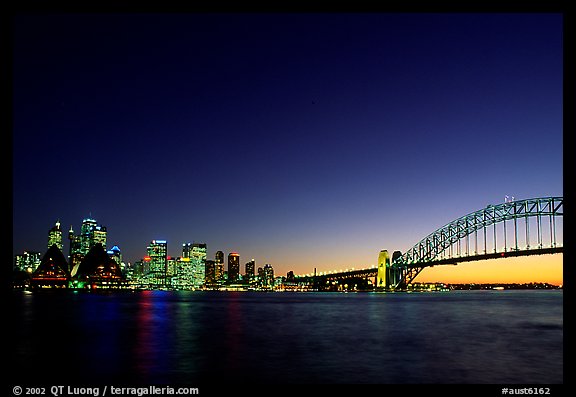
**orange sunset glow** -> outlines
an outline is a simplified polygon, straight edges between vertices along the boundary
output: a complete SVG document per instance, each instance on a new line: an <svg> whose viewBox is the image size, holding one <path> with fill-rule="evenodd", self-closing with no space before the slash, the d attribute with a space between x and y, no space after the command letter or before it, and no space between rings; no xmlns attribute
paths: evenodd
<svg viewBox="0 0 576 397"><path fill-rule="evenodd" d="M563 254L553 254L551 255L537 255L533 256L487 260L465 263L454 266L449 265L439 266L424 269L416 279L417 282L471 283L523 283L538 282L559 285L563 285Z"/></svg>

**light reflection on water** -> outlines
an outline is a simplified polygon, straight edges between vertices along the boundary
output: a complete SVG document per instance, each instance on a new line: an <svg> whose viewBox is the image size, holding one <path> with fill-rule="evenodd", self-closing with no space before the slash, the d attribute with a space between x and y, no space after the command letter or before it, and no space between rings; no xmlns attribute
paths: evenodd
<svg viewBox="0 0 576 397"><path fill-rule="evenodd" d="M57 293L41 291L33 294L14 293L13 369L18 374L39 373L38 368L45 368L42 375L52 382L63 379L109 382L144 382L148 384L205 383L216 380L237 383L457 383L563 383L563 346L562 291L468 291L444 293L383 294L206 292L183 292L151 291L132 293ZM53 366L54 357L69 357L69 363L60 367Z"/></svg>

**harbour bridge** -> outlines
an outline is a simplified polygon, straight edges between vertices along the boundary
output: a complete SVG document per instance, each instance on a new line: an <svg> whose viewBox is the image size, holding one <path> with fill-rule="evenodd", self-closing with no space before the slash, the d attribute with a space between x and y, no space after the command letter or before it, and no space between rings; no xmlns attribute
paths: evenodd
<svg viewBox="0 0 576 397"><path fill-rule="evenodd" d="M403 290L427 267L442 265L457 265L465 262L512 257L559 253L563 252L563 197L542 197L515 201L506 199L504 203L488 206L454 220L439 228L425 237L404 253L395 250L391 257L386 249L380 252L377 265L364 269L352 269L308 275L296 276L297 282L318 287L349 281L366 285L371 285L378 290Z"/></svg>

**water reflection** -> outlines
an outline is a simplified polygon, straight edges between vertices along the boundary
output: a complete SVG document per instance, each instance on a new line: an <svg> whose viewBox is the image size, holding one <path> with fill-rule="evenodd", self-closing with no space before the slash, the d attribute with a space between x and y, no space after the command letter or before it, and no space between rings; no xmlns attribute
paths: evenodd
<svg viewBox="0 0 576 397"><path fill-rule="evenodd" d="M562 383L563 355L562 291L528 291L425 293L418 294L242 293L146 291L136 293L26 294L14 295L13 334L11 348L15 372L23 377L30 373L41 373L51 383L72 378L78 381L136 381L149 384L230 382L234 384L255 382L271 383ZM67 357L66 366L53 366L54 357Z"/></svg>

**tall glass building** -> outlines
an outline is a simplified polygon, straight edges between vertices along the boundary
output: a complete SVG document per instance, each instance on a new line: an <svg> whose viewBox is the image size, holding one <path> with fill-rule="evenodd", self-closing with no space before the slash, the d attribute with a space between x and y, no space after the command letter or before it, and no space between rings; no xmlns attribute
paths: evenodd
<svg viewBox="0 0 576 397"><path fill-rule="evenodd" d="M152 287L162 287L166 285L166 278L168 262L167 247L167 240L152 240L147 249L148 256L144 259L148 262L148 272L144 275L146 279L145 281Z"/></svg>
<svg viewBox="0 0 576 397"><path fill-rule="evenodd" d="M22 255L15 255L15 259L14 268L15 270L24 271L30 274L34 272L37 269L41 262L42 256L43 256L41 252L24 251Z"/></svg>
<svg viewBox="0 0 576 397"><path fill-rule="evenodd" d="M188 242L189 243L183 243L182 250L182 258L190 258L192 253L192 244Z"/></svg>
<svg viewBox="0 0 576 397"><path fill-rule="evenodd" d="M216 264L224 264L224 255L223 251L217 251L215 254L215 260Z"/></svg>
<svg viewBox="0 0 576 397"><path fill-rule="evenodd" d="M206 263L206 244L194 243L184 243L182 246L182 256L177 259L175 266L175 273L172 279L172 287L179 289L198 289L203 287L205 283Z"/></svg>
<svg viewBox="0 0 576 397"><path fill-rule="evenodd" d="M205 271L206 263L207 245L204 243L193 243L191 251L191 259L192 265L191 269L192 283L194 288L200 288L204 285L205 281Z"/></svg>
<svg viewBox="0 0 576 397"><path fill-rule="evenodd" d="M246 263L245 266L245 279L249 281L253 279L254 279L255 273L255 259L252 259L252 260Z"/></svg>
<svg viewBox="0 0 576 397"><path fill-rule="evenodd" d="M62 231L60 227L60 223L58 220L55 224L55 226L50 229L48 235L48 247L46 248L50 248L53 244L57 246L59 250L63 251L63 244Z"/></svg>
<svg viewBox="0 0 576 397"><path fill-rule="evenodd" d="M225 269L224 268L224 253L221 251L217 251L215 254L215 261L206 261L206 270L205 275L206 278L205 282L209 285L210 288L218 287L224 280Z"/></svg>
<svg viewBox="0 0 576 397"><path fill-rule="evenodd" d="M259 278L260 287L264 289L272 289L274 286L274 273L273 268L270 264L266 264L263 268L258 268Z"/></svg>
<svg viewBox="0 0 576 397"><path fill-rule="evenodd" d="M122 256L120 248L116 245L114 245L111 249L107 251L107 253L120 267L123 273L124 271L125 273L125 265L122 259Z"/></svg>
<svg viewBox="0 0 576 397"><path fill-rule="evenodd" d="M79 235L75 235L71 225L68 235L70 245L69 248L69 259L71 271L71 275L74 276L81 262L90 250L92 248L97 244L101 244L104 249L106 249L107 237L107 232L106 227L99 225L96 220L89 218L85 218L82 223L81 229Z"/></svg>
<svg viewBox="0 0 576 397"><path fill-rule="evenodd" d="M240 268L240 258L239 254L235 252L231 252L228 256L228 281L231 282L235 282L239 280Z"/></svg>

